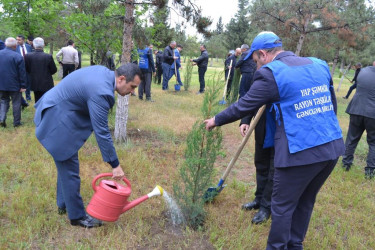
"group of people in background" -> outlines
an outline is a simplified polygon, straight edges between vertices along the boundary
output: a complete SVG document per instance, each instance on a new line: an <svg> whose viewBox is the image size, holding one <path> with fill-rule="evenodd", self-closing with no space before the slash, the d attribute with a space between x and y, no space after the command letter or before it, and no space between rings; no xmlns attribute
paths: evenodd
<svg viewBox="0 0 375 250"><path fill-rule="evenodd" d="M45 43L43 38L39 37L35 38L29 36L26 43L24 35L18 35L16 38L10 37L5 40L6 43L0 42L0 62L1 66L0 71L0 127L6 127L6 118L10 105L10 101L12 102L13 114L13 126L17 127L22 125L21 118L21 110L29 106L28 102L31 101L31 91L33 91L35 103L49 90L54 87L54 82L52 76L58 71L52 55L48 54L44 52ZM57 53L56 58L58 62L62 67L63 74L63 78L80 67L80 54L74 47L74 42L69 40L66 47L64 47ZM25 99L21 95L25 91Z"/></svg>

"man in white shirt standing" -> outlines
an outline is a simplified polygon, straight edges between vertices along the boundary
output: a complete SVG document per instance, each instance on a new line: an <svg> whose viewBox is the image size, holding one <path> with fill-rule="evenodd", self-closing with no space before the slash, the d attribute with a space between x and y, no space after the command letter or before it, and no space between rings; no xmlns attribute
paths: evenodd
<svg viewBox="0 0 375 250"><path fill-rule="evenodd" d="M68 74L72 72L77 68L79 64L78 53L76 49L74 47L74 42L71 40L69 40L66 47L64 47L56 54L56 58L58 62L62 65L63 69L63 78L65 78ZM61 54L62 56L62 61L61 58Z"/></svg>

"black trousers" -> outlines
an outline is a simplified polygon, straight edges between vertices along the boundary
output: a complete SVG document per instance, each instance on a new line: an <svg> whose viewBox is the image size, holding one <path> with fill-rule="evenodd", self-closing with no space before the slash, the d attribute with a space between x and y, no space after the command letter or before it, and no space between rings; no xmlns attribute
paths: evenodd
<svg viewBox="0 0 375 250"><path fill-rule="evenodd" d="M161 80L163 73L163 69L161 63L159 66L158 64L156 68L157 76L157 84L161 84Z"/></svg>
<svg viewBox="0 0 375 250"><path fill-rule="evenodd" d="M203 93L205 90L205 81L204 77L207 70L207 67L198 67L198 71L200 86L199 92Z"/></svg>
<svg viewBox="0 0 375 250"><path fill-rule="evenodd" d="M229 76L229 80L228 77L229 69L225 70L225 80L228 81L227 86L227 90L226 99L230 99L229 98L231 90L231 87L234 74L233 72L234 68L231 71L231 72Z"/></svg>
<svg viewBox="0 0 375 250"><path fill-rule="evenodd" d="M354 158L354 153L364 131L366 130L367 134L367 141L369 148L367 159L367 165L365 169L371 168L375 168L375 119L357 115L350 115L350 121L347 136L345 143L346 149L342 159L342 163L346 165L352 165Z"/></svg>
<svg viewBox="0 0 375 250"><path fill-rule="evenodd" d="M67 77L66 76L74 71L75 71L75 64L65 64L61 65L63 66L63 78Z"/></svg>
<svg viewBox="0 0 375 250"><path fill-rule="evenodd" d="M357 83L355 83L351 85L345 97L348 98L349 98L350 95L353 90L357 87Z"/></svg>
<svg viewBox="0 0 375 250"><path fill-rule="evenodd" d="M260 201L260 206L264 209L271 210L271 200L273 188L274 166L274 148L263 148L264 139L265 137L266 117L266 113L264 112L255 128L255 151L254 162L256 169L256 185L255 200Z"/></svg>
<svg viewBox="0 0 375 250"><path fill-rule="evenodd" d="M146 96L146 99L151 99L151 86L152 76L152 72L144 72L143 75L143 79L140 84L138 88L138 95L139 99L143 99L143 95L145 92Z"/></svg>
<svg viewBox="0 0 375 250"><path fill-rule="evenodd" d="M34 91L35 104L47 91Z"/></svg>

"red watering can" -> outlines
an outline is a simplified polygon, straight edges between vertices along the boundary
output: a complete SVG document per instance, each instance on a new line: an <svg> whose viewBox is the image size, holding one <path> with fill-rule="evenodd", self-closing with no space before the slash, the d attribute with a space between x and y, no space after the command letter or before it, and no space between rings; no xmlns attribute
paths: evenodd
<svg viewBox="0 0 375 250"><path fill-rule="evenodd" d="M104 177L112 176L112 173L103 173L95 177L92 182L92 186L95 192L86 210L88 214L95 218L105 221L113 222L117 220L121 214L130 209L136 206L151 197L154 196L163 194L163 189L157 185L152 192L137 199L130 202L129 203L128 199L131 194L131 185L129 181L124 176L123 180L127 186L122 185L112 180L102 180L98 186L96 184L97 180Z"/></svg>

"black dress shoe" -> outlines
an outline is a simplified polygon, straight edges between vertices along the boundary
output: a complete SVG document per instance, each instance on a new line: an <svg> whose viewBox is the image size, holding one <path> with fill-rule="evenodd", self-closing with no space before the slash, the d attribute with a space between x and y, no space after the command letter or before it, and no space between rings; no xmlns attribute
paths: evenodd
<svg viewBox="0 0 375 250"><path fill-rule="evenodd" d="M66 208L62 208L58 207L58 214L61 215L66 214L67 210L66 212Z"/></svg>
<svg viewBox="0 0 375 250"><path fill-rule="evenodd" d="M26 102L24 103L22 103L21 106L22 110L30 105Z"/></svg>
<svg viewBox="0 0 375 250"><path fill-rule="evenodd" d="M268 220L270 216L270 212L269 209L263 209L261 208L255 215L252 220L252 223L255 224L260 224L267 221Z"/></svg>
<svg viewBox="0 0 375 250"><path fill-rule="evenodd" d="M248 210L257 209L260 207L260 202L256 200L253 201L242 205L242 209L244 210Z"/></svg>
<svg viewBox="0 0 375 250"><path fill-rule="evenodd" d="M0 123L0 127L2 127L6 128L6 123L7 122L3 121L1 122Z"/></svg>
<svg viewBox="0 0 375 250"><path fill-rule="evenodd" d="M351 167L351 165L349 164L345 164L344 163L343 168L345 171L349 171Z"/></svg>
<svg viewBox="0 0 375 250"><path fill-rule="evenodd" d="M22 121L21 123L17 124L14 125L14 128L19 127L23 125Z"/></svg>
<svg viewBox="0 0 375 250"><path fill-rule="evenodd" d="M80 226L86 228L100 227L103 224L102 221L99 220L94 218L89 215L86 215L86 216L80 219L75 220L71 220L71 225L76 226Z"/></svg>

